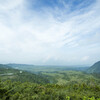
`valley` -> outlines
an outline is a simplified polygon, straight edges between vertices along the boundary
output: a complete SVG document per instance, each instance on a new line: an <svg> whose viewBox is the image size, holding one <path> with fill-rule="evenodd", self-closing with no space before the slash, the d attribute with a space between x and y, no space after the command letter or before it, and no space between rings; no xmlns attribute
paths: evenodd
<svg viewBox="0 0 100 100"><path fill-rule="evenodd" d="M98 73L89 73L88 74L87 69L89 70L91 67L69 67L62 67L62 68L58 66L54 67L46 66L43 67L39 66L38 67L31 65L24 65L20 64L14 65L2 65L1 63L0 68L0 85L1 83L0 90L1 91L0 94L1 94L0 98L3 100L7 100L7 98L9 98L8 100L30 100L100 100L100 74Z"/></svg>

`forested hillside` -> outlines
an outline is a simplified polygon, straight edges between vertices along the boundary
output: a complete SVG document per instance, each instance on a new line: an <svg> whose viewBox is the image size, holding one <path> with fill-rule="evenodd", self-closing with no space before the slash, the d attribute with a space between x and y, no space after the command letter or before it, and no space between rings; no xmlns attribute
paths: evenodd
<svg viewBox="0 0 100 100"><path fill-rule="evenodd" d="M90 73L100 73L100 61L97 62L90 67L87 72Z"/></svg>
<svg viewBox="0 0 100 100"><path fill-rule="evenodd" d="M0 67L1 65L0 70L0 74L1 80L5 81L6 80L16 81L25 82L31 82L43 84L45 83L49 83L49 80L45 77L31 73L24 71L16 69L10 68L7 66L5 66L1 64Z"/></svg>

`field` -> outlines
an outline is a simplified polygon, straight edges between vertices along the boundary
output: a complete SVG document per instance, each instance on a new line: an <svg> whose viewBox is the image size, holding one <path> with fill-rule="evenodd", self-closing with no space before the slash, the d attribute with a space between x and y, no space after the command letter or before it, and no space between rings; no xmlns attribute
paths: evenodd
<svg viewBox="0 0 100 100"><path fill-rule="evenodd" d="M84 72L78 71L58 71L56 72L41 72L41 74L47 77L51 82L51 83L55 83L60 85L64 85L70 83L68 82L73 82L77 83L78 81L78 83L85 82L87 83L88 82L92 80L92 81L96 80L94 81L99 83L100 81L100 77L98 77L98 78L91 74L88 74Z"/></svg>

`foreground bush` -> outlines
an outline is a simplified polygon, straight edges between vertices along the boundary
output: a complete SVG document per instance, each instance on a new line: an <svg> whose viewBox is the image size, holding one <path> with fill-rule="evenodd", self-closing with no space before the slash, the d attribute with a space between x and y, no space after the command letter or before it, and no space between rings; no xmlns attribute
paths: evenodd
<svg viewBox="0 0 100 100"><path fill-rule="evenodd" d="M79 85L78 83L76 84L63 85L51 84L42 85L28 82L20 83L22 82L16 82L6 81L2 82L1 80L0 85L0 100L100 100L100 86L95 84L94 85L92 84L80 83Z"/></svg>

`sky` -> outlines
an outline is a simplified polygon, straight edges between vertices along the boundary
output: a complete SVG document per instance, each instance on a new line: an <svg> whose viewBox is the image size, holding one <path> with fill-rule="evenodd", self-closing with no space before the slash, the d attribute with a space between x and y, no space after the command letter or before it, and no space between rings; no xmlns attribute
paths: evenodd
<svg viewBox="0 0 100 100"><path fill-rule="evenodd" d="M48 65L91 65L96 62L100 60L100 0L0 0L0 63L12 63L29 64Z"/></svg>

